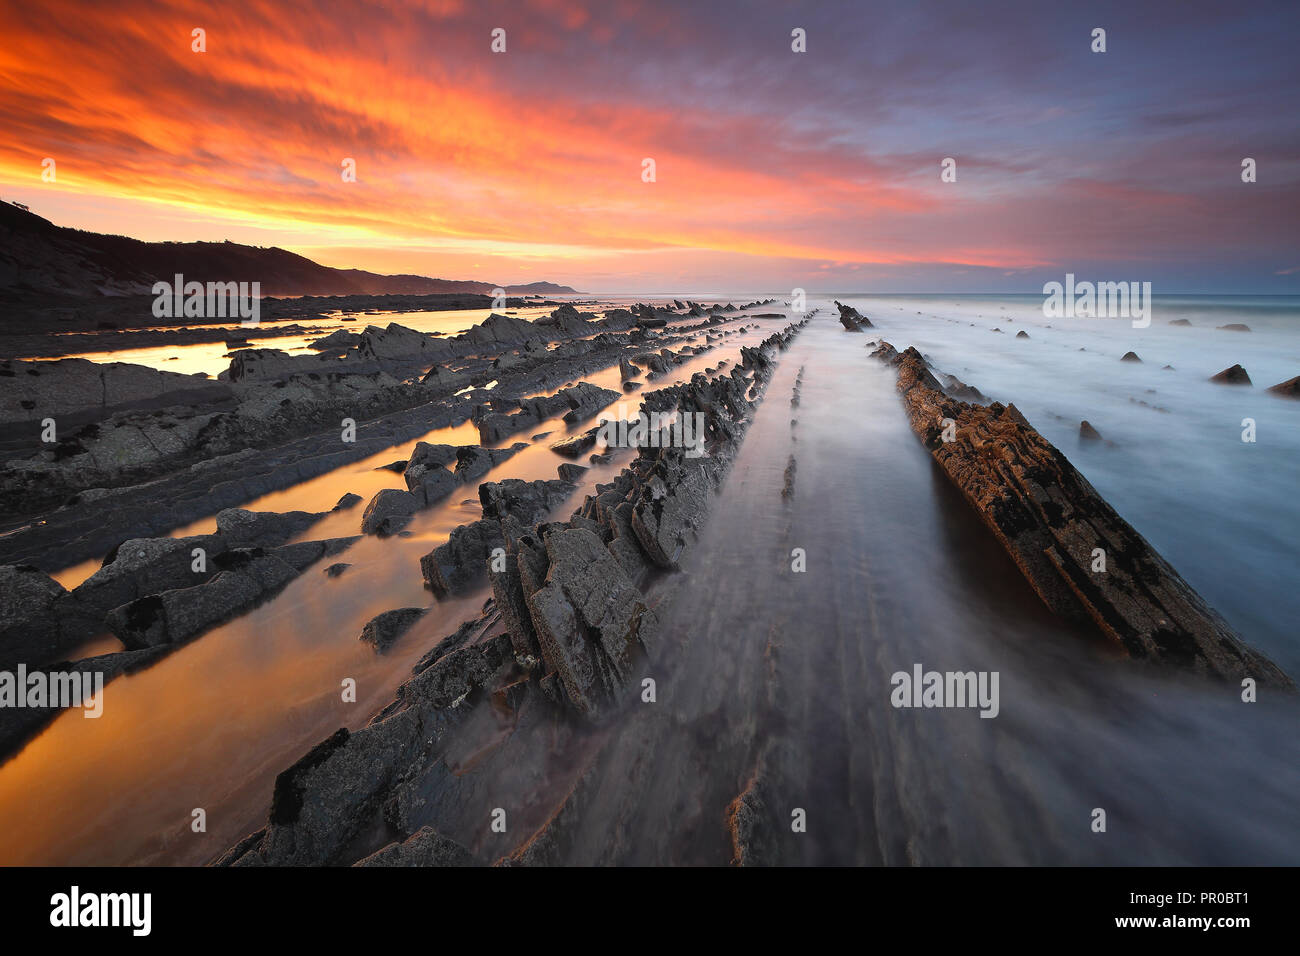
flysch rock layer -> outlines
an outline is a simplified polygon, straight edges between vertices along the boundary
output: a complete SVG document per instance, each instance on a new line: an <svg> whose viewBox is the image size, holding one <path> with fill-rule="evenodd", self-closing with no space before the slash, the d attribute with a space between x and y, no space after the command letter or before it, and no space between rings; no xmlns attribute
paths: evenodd
<svg viewBox="0 0 1300 956"><path fill-rule="evenodd" d="M10 446L37 451L0 461L0 516L29 522L0 539L0 563L54 570L102 553L123 538L157 534L360 459L440 427L500 415L510 426L528 427L528 411L553 401L524 398L611 366L654 345L714 329L718 338L736 330L721 327L744 319L712 315L703 321L658 332L638 327L629 311L612 309L600 321L559 309L550 324L511 319L484 323L450 343L455 360L442 358L444 340L399 327L369 330L361 337L377 358L364 360L357 345L343 361L328 354L299 356L236 355L224 384L182 375L176 381L198 383L212 398L135 413L102 404L106 386L97 378L70 395L46 369L54 363L11 363L13 375L0 377L0 402L10 401L25 418L12 426ZM97 419L80 426L78 417L58 414L57 443L40 440L47 399L56 395ZM562 405L575 419L607 403L618 394L585 386L564 391ZM321 441L323 435L341 436L345 419L356 423L351 440ZM19 381L26 390L34 383L46 391L33 397L16 389ZM142 383L156 382L158 373L140 368ZM546 340L563 342L548 351Z"/></svg>
<svg viewBox="0 0 1300 956"><path fill-rule="evenodd" d="M567 522L527 524L517 516L519 499L534 503L545 495L528 483L485 483L479 491L486 521L496 522L507 552L506 571L487 569L494 593L480 618L468 621L423 657L391 703L356 733L342 728L282 773L276 781L268 824L224 853L218 865L465 865L476 863L530 864L550 859L572 823L584 776L568 774L571 790L554 813L492 850L457 845L428 824L431 817L456 815L460 803L479 805L473 776L459 773L457 743L475 721L489 719L509 733L544 732L571 740L576 725L598 726L636 687L638 660L656 653L658 632L654 581L680 565L698 539L710 495L728 469L775 364L774 351L785 349L807 319L749 349L727 374L696 374L689 384L646 395L647 402L705 414L707 456L689 459L681 448L641 448L635 461L609 485L602 485ZM527 748L527 760L545 762L544 748ZM541 762L516 772L546 772Z"/></svg>
<svg viewBox="0 0 1300 956"><path fill-rule="evenodd" d="M33 567L0 565L0 670L11 670L22 663L29 674L101 673L105 683L138 669L269 598L313 564L347 548L356 538L339 538L283 544L331 512L255 512L229 508L216 515L217 533L176 538L142 538L123 541L106 556L100 569L71 591ZM12 753L60 711L53 707L9 708L0 708L0 758ZM126 649L70 663L59 659L104 632L116 634Z"/></svg>
<svg viewBox="0 0 1300 956"><path fill-rule="evenodd" d="M976 405L950 398L915 347L900 353L885 342L872 354L898 367L897 385L912 427L939 465L1006 550L1045 605L1066 619L1089 621L1132 658L1174 664L1208 677L1234 681L1251 678L1263 684L1294 689L1294 683L1273 663L1246 645L1219 614L1109 505L1058 449L1043 438L1013 405ZM1105 552L1105 572L1093 572L1095 548ZM955 423L955 440L944 442L945 419Z"/></svg>

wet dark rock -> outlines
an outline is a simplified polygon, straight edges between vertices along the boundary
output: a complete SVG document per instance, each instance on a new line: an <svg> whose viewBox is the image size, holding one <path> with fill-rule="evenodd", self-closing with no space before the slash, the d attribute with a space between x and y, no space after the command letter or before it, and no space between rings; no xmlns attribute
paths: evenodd
<svg viewBox="0 0 1300 956"><path fill-rule="evenodd" d="M547 536L545 544L549 567L545 585L527 598L527 605L547 666L556 672L572 705L581 713L593 714L612 701L617 690L627 685L635 675L633 669L655 646L659 637L659 620L642 595L599 538L587 530L561 530Z"/></svg>
<svg viewBox="0 0 1300 956"><path fill-rule="evenodd" d="M1172 326L1190 326L1193 324L1187 319L1183 318L1179 319L1171 320L1168 324Z"/></svg>
<svg viewBox="0 0 1300 956"><path fill-rule="evenodd" d="M357 538L340 538L289 545L269 551L259 548L229 550L212 558L217 573L203 584L170 590L140 598L112 610L105 617L106 626L131 650L183 643L251 609L280 590L315 561L347 549Z"/></svg>
<svg viewBox="0 0 1300 956"><path fill-rule="evenodd" d="M1044 603L1063 618L1090 623L1131 657L1181 666L1200 674L1236 682L1247 676L1269 685L1294 688L1292 681L1267 658L1245 645L1230 627L1129 524L1100 496L1060 451L1045 440L1013 405L977 406L953 400L931 385L934 378L920 354L910 347L900 361L898 384L911 425L935 459L1011 557ZM1106 572L1093 572L1094 548L1106 551ZM942 441L943 419L956 422L956 441Z"/></svg>
<svg viewBox="0 0 1300 956"><path fill-rule="evenodd" d="M899 360L899 356L897 352L891 344L882 341L871 354L872 357L891 365L897 364Z"/></svg>
<svg viewBox="0 0 1300 956"><path fill-rule="evenodd" d="M1122 356L1121 361L1127 362L1140 363L1141 361L1140 357L1133 351L1129 351Z"/></svg>
<svg viewBox="0 0 1300 956"><path fill-rule="evenodd" d="M528 443L520 442L505 449L490 449L479 446L466 446L458 449L455 471L456 478L463 483L475 481L485 475L493 468L527 447Z"/></svg>
<svg viewBox="0 0 1300 956"><path fill-rule="evenodd" d="M421 570L426 586L439 598L465 592L482 582L487 572L486 563L493 549L505 547L498 520L483 519L455 528L447 542L421 558Z"/></svg>
<svg viewBox="0 0 1300 956"><path fill-rule="evenodd" d="M57 659L102 629L102 611L84 603L52 578L32 566L0 565L0 669L10 669L17 663L35 664Z"/></svg>
<svg viewBox="0 0 1300 956"><path fill-rule="evenodd" d="M243 456L257 448L279 446L287 453L271 467L299 481L328 469L327 460L357 460L393 443L359 442L334 449L314 438L312 447L289 458L287 444L326 429L336 430L341 417L367 418L363 431L380 432L392 429L390 413L427 404L433 396L433 388L410 385L384 373L362 374L354 362L322 361L320 355L282 356L275 361L287 364L260 377L244 367L233 386L209 384L217 390L156 412L138 410L128 401L120 414L82 426L77 419L60 420L60 444L0 470L0 496L16 510L32 512L51 500L64 503L73 495L101 495L108 489L123 489L166 473L168 486L228 482L270 483L283 488L285 477L271 483L267 469ZM167 498L192 515L198 495L181 493ZM147 532L148 526L132 528L122 515L113 522L123 526L118 538ZM218 471L216 462L227 455L236 466ZM105 387L97 372L94 383L98 395ZM222 505L249 500L232 494ZM22 537L48 537L48 528ZM240 358L245 366L259 356ZM158 372L145 370L151 376L156 385ZM150 393L172 395L163 388ZM134 492L129 501L138 506ZM253 487L252 496L264 492Z"/></svg>
<svg viewBox="0 0 1300 956"><path fill-rule="evenodd" d="M636 317L636 322L639 327L649 329L662 328L667 325L669 315L661 315L651 305L639 303L631 308Z"/></svg>
<svg viewBox="0 0 1300 956"><path fill-rule="evenodd" d="M305 531L328 514L328 512L311 513L300 511L282 512L254 512L237 508L221 510L215 517L217 534L231 548L274 547Z"/></svg>
<svg viewBox="0 0 1300 956"><path fill-rule="evenodd" d="M351 508L358 504L363 500L361 496L351 492L343 494L334 507L334 511L346 510Z"/></svg>
<svg viewBox="0 0 1300 956"><path fill-rule="evenodd" d="M1218 384L1241 385L1252 385L1251 380L1245 369L1240 364L1234 364L1211 377L1210 381Z"/></svg>
<svg viewBox="0 0 1300 956"><path fill-rule="evenodd" d="M437 393L449 392L466 386L467 382L467 376L461 373L456 372L445 366L433 365L419 380L420 385Z"/></svg>
<svg viewBox="0 0 1300 956"><path fill-rule="evenodd" d="M218 861L218 865L327 865L337 863L348 845L373 821L385 790L419 753L425 731L421 712L409 708L353 733L341 728L276 778L267 828L243 841Z"/></svg>
<svg viewBox="0 0 1300 956"><path fill-rule="evenodd" d="M460 478L443 466L418 466L418 480L412 481L412 472L407 472L407 481L410 491L417 499L420 507L429 507L445 499L457 488L461 485Z"/></svg>
<svg viewBox="0 0 1300 956"><path fill-rule="evenodd" d="M399 690L399 700L416 702L437 710L457 708L475 691L489 682L503 665L512 663L510 638L493 625L471 620L440 643L413 668L414 677Z"/></svg>
<svg viewBox="0 0 1300 956"><path fill-rule="evenodd" d="M347 537L300 542L281 546L273 550L274 556L293 567L297 572L301 572L324 557L335 555L360 540L360 536ZM224 560L224 555L215 562L221 567Z"/></svg>
<svg viewBox="0 0 1300 956"><path fill-rule="evenodd" d="M520 712L529 698L532 685L528 678L522 678L511 683L496 687L491 691L490 700L493 711L505 717L516 717Z"/></svg>
<svg viewBox="0 0 1300 956"><path fill-rule="evenodd" d="M397 489L387 488L380 491L374 496L364 511L360 527L363 534L391 535L402 529L423 505L422 500L410 492Z"/></svg>
<svg viewBox="0 0 1300 956"><path fill-rule="evenodd" d="M569 335L584 335L590 331L590 324L595 318L594 313L586 312L580 312L574 305L565 303L554 310L549 316L544 316L535 320L536 325L546 327L553 327Z"/></svg>
<svg viewBox="0 0 1300 956"><path fill-rule="evenodd" d="M550 334L547 329L537 324L518 317L499 314L493 312L482 323L455 337L453 341L482 346L516 345L532 341L540 343L548 341Z"/></svg>
<svg viewBox="0 0 1300 956"><path fill-rule="evenodd" d="M505 552L504 568L493 570L490 576L494 603L500 613L502 624L507 630L516 661L529 670L533 670L541 659L541 652L526 601L527 595L538 589L545 577L547 561L538 534L512 518L505 518L501 523Z"/></svg>
<svg viewBox="0 0 1300 956"><path fill-rule="evenodd" d="M52 417L60 421L61 431L65 420L80 416L81 420L106 418L114 412L133 408L218 401L233 398L230 388L226 384L144 366L117 362L100 363L78 358L67 358L54 361L0 360L0 372L13 373L5 375L4 397L0 404L0 424Z"/></svg>
<svg viewBox="0 0 1300 956"><path fill-rule="evenodd" d="M835 304L839 311L839 320L846 330L854 332L859 332L866 328L874 327L869 319L861 315L856 308L835 301Z"/></svg>
<svg viewBox="0 0 1300 956"><path fill-rule="evenodd" d="M595 427L582 434L571 436L559 442L552 444L551 449L562 456L573 458L578 457L596 444L599 427Z"/></svg>
<svg viewBox="0 0 1300 956"><path fill-rule="evenodd" d="M377 653L384 653L427 612L427 608L402 608L383 612L366 623L360 636L360 640L373 646Z"/></svg>
<svg viewBox="0 0 1300 956"><path fill-rule="evenodd" d="M549 512L565 501L576 489L572 482L558 479L526 481L521 479L508 479L498 482L485 482L479 486L479 498L485 518L505 518L508 514L524 524L535 524L545 518Z"/></svg>
<svg viewBox="0 0 1300 956"><path fill-rule="evenodd" d="M495 412L483 415L475 420L484 443L494 443L514 433L534 427L552 416L563 414L564 420L570 424L592 415L618 399L619 393L609 389L604 389L586 382L564 388L550 396L540 396L520 401L518 410L510 414Z"/></svg>
<svg viewBox="0 0 1300 956"><path fill-rule="evenodd" d="M483 580L492 551L506 546L500 522L508 516L523 524L537 524L574 491L575 485L558 479L529 481L509 479L501 482L486 482L479 487L479 495L484 517L480 520L455 528L447 542L421 558L421 569L426 585L439 597L462 593L480 584Z"/></svg>
<svg viewBox="0 0 1300 956"><path fill-rule="evenodd" d="M790 455L784 474L784 482L781 494L783 499L790 500L794 495L794 491L795 477L797 469L797 463L795 457Z"/></svg>
<svg viewBox="0 0 1300 956"><path fill-rule="evenodd" d="M1238 332L1250 332L1251 330L1249 326L1241 323L1230 323L1217 327L1217 329Z"/></svg>
<svg viewBox="0 0 1300 956"><path fill-rule="evenodd" d="M168 590L190 587L203 583L219 571L216 558L230 549L229 540L223 535L200 535L180 538L131 539L120 544L107 556L101 568L79 585L73 592L85 606L96 609L101 617L110 610L136 599ZM250 539L258 537L256 520L242 527L236 516L227 516L227 530L245 531ZM261 525L262 535L274 544L285 539L266 532L267 526ZM251 512L238 513L253 516Z"/></svg>
<svg viewBox="0 0 1300 956"><path fill-rule="evenodd" d="M1285 398L1300 399L1300 376L1298 376L1268 388L1267 391Z"/></svg>
<svg viewBox="0 0 1300 956"><path fill-rule="evenodd" d="M621 379L625 382L636 377L641 372L638 368L625 358L620 358L620 373Z"/></svg>
<svg viewBox="0 0 1300 956"><path fill-rule="evenodd" d="M1017 332L1015 338L1020 339L1029 339L1030 337L1027 332L1022 330Z"/></svg>
<svg viewBox="0 0 1300 956"><path fill-rule="evenodd" d="M705 470L711 467L704 458L689 459L683 456L665 456L658 459L633 502L632 526L639 542L651 561L662 568L677 569L695 543L707 512L707 499L711 484Z"/></svg>
<svg viewBox="0 0 1300 956"><path fill-rule="evenodd" d="M577 483L588 470L588 467L570 463L563 463L557 467L558 476L564 481Z"/></svg>
<svg viewBox="0 0 1300 956"><path fill-rule="evenodd" d="M569 411L563 415L563 421L567 424L571 425L589 417L619 399L619 393L609 389L604 389L584 382L561 393L569 406Z"/></svg>
<svg viewBox="0 0 1300 956"><path fill-rule="evenodd" d="M437 357L446 355L452 350L447 341L392 322L387 327L368 326L357 336L356 352L359 359L377 362L400 362L414 360L428 362Z"/></svg>
<svg viewBox="0 0 1300 956"><path fill-rule="evenodd" d="M604 325L612 329L632 329L634 334L639 331L636 327L636 317L631 311L626 309L617 308L605 311Z"/></svg>
<svg viewBox="0 0 1300 956"><path fill-rule="evenodd" d="M982 403L987 402L987 397L976 387L968 385L953 375L948 375L944 377L946 382L945 391L953 397L961 400Z"/></svg>
<svg viewBox="0 0 1300 956"><path fill-rule="evenodd" d="M400 474L404 472L407 466L407 460L400 459L383 465L378 466L373 470L386 470Z"/></svg>
<svg viewBox="0 0 1300 956"><path fill-rule="evenodd" d="M185 642L252 607L264 597L279 590L297 575L297 570L286 562L259 548L245 551L229 552L221 557L230 559L230 569L221 571L202 585L168 591L138 599L109 612L105 619L109 628L130 650Z"/></svg>
<svg viewBox="0 0 1300 956"><path fill-rule="evenodd" d="M339 562L330 565L323 569L323 573L328 577L332 578L336 578L340 576L353 566L349 563Z"/></svg>
<svg viewBox="0 0 1300 956"><path fill-rule="evenodd" d="M351 349L357 346L360 341L360 336L343 329L339 329L329 335L316 339L309 343L309 348L322 351Z"/></svg>
<svg viewBox="0 0 1300 956"><path fill-rule="evenodd" d="M219 379L232 385L245 386L278 382L300 375L315 375L319 378L323 372L336 370L324 363L338 364L329 354L306 355L300 354L295 355L280 349L268 348L245 348L231 354L231 363L228 369L220 373Z"/></svg>
<svg viewBox="0 0 1300 956"><path fill-rule="evenodd" d="M774 836L778 822L771 809L772 795L761 771L757 769L741 793L727 806L725 820L733 851L731 865L739 867L768 866L776 864L779 860L778 846Z"/></svg>
<svg viewBox="0 0 1300 956"><path fill-rule="evenodd" d="M477 865L475 859L466 848L426 826L422 828L402 843L394 842L353 865L361 867L464 867Z"/></svg>
<svg viewBox="0 0 1300 956"><path fill-rule="evenodd" d="M342 729L278 777L267 826L240 841L219 861L224 865L329 865L380 856L376 862L412 861L454 852L427 832L417 841L437 802L464 802L460 772L472 741L449 737L445 732L486 719L493 734L513 735L512 724L568 737L572 721L555 721L557 709L598 718L618 707L645 672L641 662L658 650L659 617L636 580L651 566L632 527L634 500L653 500L657 494L694 493L694 477L681 463L682 449L646 449L609 484L601 486L565 524L543 521L527 527L510 512L534 493L480 493L484 512L502 516L475 524L493 526L503 539L507 571L491 573L493 595L478 618L468 621L422 658L394 698L368 726L352 735ZM744 361L718 382L699 375L672 396L688 411L706 411L711 456L692 466L711 481L726 471L757 397L772 372L775 352L786 346L798 325L745 353ZM558 861L558 847L587 820L592 777L580 770L560 809L512 851L502 843L503 865ZM523 772L549 772L542 763Z"/></svg>
<svg viewBox="0 0 1300 956"><path fill-rule="evenodd" d="M459 447L445 444L432 444L421 441L416 444L404 468L403 473L409 490L413 490L420 482L422 476L428 470L453 464L457 459Z"/></svg>
<svg viewBox="0 0 1300 956"><path fill-rule="evenodd" d="M473 692L491 680L499 665L493 664L479 648L465 647L446 654L433 664L419 673L404 690L409 697L426 702L430 706L436 708L456 708Z"/></svg>
<svg viewBox="0 0 1300 956"><path fill-rule="evenodd" d="M651 374L657 375L666 373L669 367L663 356L656 353L645 353L637 356L638 361L645 365Z"/></svg>
<svg viewBox="0 0 1300 956"><path fill-rule="evenodd" d="M1100 434L1086 419L1080 422L1079 435L1081 439L1090 440L1101 440Z"/></svg>

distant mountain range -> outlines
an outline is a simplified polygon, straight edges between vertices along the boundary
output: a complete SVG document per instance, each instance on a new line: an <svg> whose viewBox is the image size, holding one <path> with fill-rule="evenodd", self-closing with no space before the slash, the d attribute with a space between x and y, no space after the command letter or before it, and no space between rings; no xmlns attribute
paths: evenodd
<svg viewBox="0 0 1300 956"><path fill-rule="evenodd" d="M283 249L258 247L229 242L152 242L61 227L8 202L0 202L0 293L19 296L44 293L109 296L149 293L154 282L182 274L186 281L260 281L263 296L467 293L490 294L497 285L480 281L438 279L412 275L383 275L360 270L331 268ZM503 287L512 295L577 294L569 287L543 281Z"/></svg>

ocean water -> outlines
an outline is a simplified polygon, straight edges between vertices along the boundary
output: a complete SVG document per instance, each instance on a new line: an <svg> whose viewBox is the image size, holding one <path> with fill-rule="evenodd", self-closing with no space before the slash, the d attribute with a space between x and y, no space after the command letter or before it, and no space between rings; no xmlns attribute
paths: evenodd
<svg viewBox="0 0 1300 956"><path fill-rule="evenodd" d="M909 430L888 369L868 357L875 339L920 349L940 369L1021 410L1251 644L1300 677L1296 582L1300 406L1264 389L1300 373L1300 303L1285 299L1157 299L1151 327L1135 330L1127 320L1044 318L1039 296L842 296L810 296L821 312L786 354L712 513L704 542L667 618L674 650L658 672L668 721L635 710L611 733L602 798L591 806L591 836L570 862L599 862L608 826L626 820L624 861L725 863L721 817L768 744L774 802L809 810L809 839L784 846L785 860L809 863L1300 863L1298 708L1293 699L1240 703L1236 690L1135 672L1048 615ZM412 539L364 540L338 558L356 567L335 581L311 569L276 598L143 672L109 684L103 720L64 715L0 769L0 863L203 863L264 821L273 776L339 725L358 727L388 699L415 659L481 604L485 593L439 607L387 657L377 658L355 641L362 624L380 610L429 602L420 588L418 558L477 510L453 500L418 517ZM942 670L1000 670L1002 713L989 721L970 711L900 711L888 706L890 674L917 664ZM401 481L365 462L250 504L281 509L327 507L345 490ZM507 461L485 479L548 477L560 461L543 443ZM756 330L682 367L680 379L785 324L763 319ZM851 302L877 326L864 335L841 331L830 299ZM1207 378L1235 362L1247 367L1254 388L1213 385ZM341 709L335 688L342 676L358 677L363 701ZM360 512L329 519L309 537L351 533ZM780 482L789 456L798 459L794 499L783 507ZM488 763L479 773L500 775L493 793L533 786ZM774 658L787 705L774 715L768 690ZM642 789L626 786L627 774L649 762L656 782ZM209 835L187 831L193 806L208 809ZM1092 834L1088 814L1106 807L1112 833ZM790 574L790 548L807 549L808 574ZM1080 443L1079 420L1090 420L1106 441ZM1241 442L1242 418L1256 420L1256 442ZM802 369L801 405L789 406L790 389ZM769 294L689 297L751 302ZM1217 330L1234 321L1251 326L1249 334ZM588 474L587 488L619 468ZM474 833L448 833L472 845ZM1131 349L1142 363L1119 361Z"/></svg>
<svg viewBox="0 0 1300 956"><path fill-rule="evenodd" d="M1015 404L1041 433L1061 449L1107 500L1247 638L1292 675L1300 673L1300 574L1300 401L1279 398L1266 388L1300 375L1300 297L1155 297L1150 327L1135 329L1129 319L1045 318L1041 296L928 296L924 297L844 296L879 327L870 333L901 348L912 344L942 369L999 401ZM1209 377L1236 363L1246 368L1254 387L1215 385ZM1079 421L1088 420L1104 437L1101 443L1080 441ZM1242 441L1246 418L1255 422L1255 442ZM1222 331L1219 326L1245 323L1251 332ZM1130 350L1141 358L1141 364L1119 361ZM1191 327L1169 325L1175 319L1189 319Z"/></svg>
<svg viewBox="0 0 1300 956"><path fill-rule="evenodd" d="M771 842L786 863L845 865L1206 865L1300 863L1300 699L1272 692L1246 704L1235 685L1186 680L1174 670L1140 668L1052 616L912 433L897 397L894 370L869 359L866 338L817 319L786 352L710 518L708 534L667 614L672 651L655 663L661 707L631 706L602 754L580 841L567 858L572 863L607 863L612 840L630 862L718 864L730 856L718 822L748 782L760 777ZM1114 326L1053 332L1027 302L863 298L853 300L898 348L914 344L967 381L1003 400L1014 399L1101 486L1114 486L1117 507L1218 603L1245 638L1295 674L1293 572L1295 430L1282 427L1300 408L1274 397L1227 391L1201 381L1196 364L1215 365L1229 345L1169 342L1168 352L1187 378L1157 395L1181 406L1152 448L1144 445L1150 428L1126 400L1159 372L1166 336L1135 339ZM1000 711L990 720L971 709L907 709L891 706L892 674L924 670L998 673ZM1250 407L1274 430L1271 466L1292 469L1253 492L1262 513L1237 514L1238 490L1215 480L1247 473L1230 442L1213 441L1217 423ZM1086 416L1117 444L1092 456L1075 445L1078 418ZM1269 368L1264 348L1232 351L1230 359ZM1010 317L1029 330L1028 341L990 331ZM786 462L795 459L793 497L782 499ZM1117 359L1132 346L1148 360L1131 368ZM805 834L789 829L794 808L807 815ZM806 554L806 571L792 569L795 548ZM1106 813L1106 832L1092 830L1097 810ZM1291 340L1283 324L1273 348ZM1220 509L1235 521L1225 533Z"/></svg>

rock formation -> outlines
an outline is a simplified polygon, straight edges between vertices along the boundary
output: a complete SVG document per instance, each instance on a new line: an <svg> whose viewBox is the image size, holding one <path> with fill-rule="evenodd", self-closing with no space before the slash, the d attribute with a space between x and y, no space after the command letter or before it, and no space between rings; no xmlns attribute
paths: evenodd
<svg viewBox="0 0 1300 956"><path fill-rule="evenodd" d="M1272 686L1294 689L1294 684L1277 666L1243 643L1227 624L1130 525L1119 516L1058 449L1045 440L1012 405L975 406L948 398L920 353L912 347L892 359L898 366L898 388L912 427L943 470L1015 562L1045 605L1064 618L1090 622L1129 656L1186 668L1202 675L1236 682L1247 677ZM944 442L945 419L955 423L955 440Z"/></svg>

